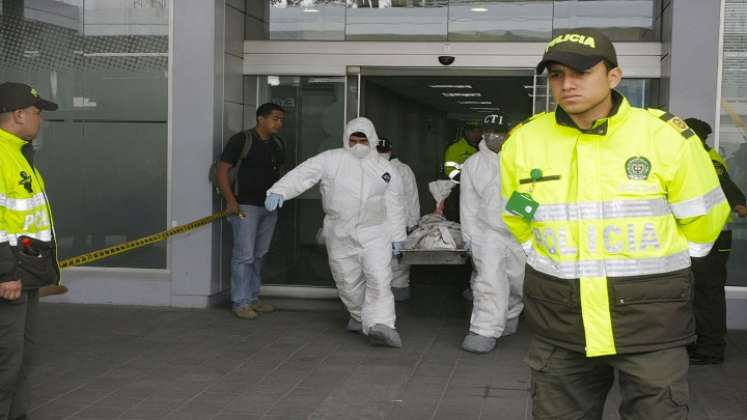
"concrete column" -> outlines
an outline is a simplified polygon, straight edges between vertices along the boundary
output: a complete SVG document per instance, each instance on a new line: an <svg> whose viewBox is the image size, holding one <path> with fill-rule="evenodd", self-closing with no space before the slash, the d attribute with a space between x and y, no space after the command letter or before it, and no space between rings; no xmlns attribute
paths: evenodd
<svg viewBox="0 0 747 420"><path fill-rule="evenodd" d="M705 121L715 127L717 92L720 16L720 1L685 0L665 1L662 19L663 30L664 56L662 61L663 87L664 102L668 107L669 111L683 118L696 117Z"/></svg>
<svg viewBox="0 0 747 420"><path fill-rule="evenodd" d="M214 150L221 140L223 128L223 73L225 0L180 0L172 2L173 11L170 131L171 135L170 152L171 181L170 188L170 204L172 224L183 224L215 212L215 196L207 177L208 169L214 158ZM206 306L212 293L211 280L220 276L219 271L218 251L219 227L217 223L174 238L170 242L171 306Z"/></svg>

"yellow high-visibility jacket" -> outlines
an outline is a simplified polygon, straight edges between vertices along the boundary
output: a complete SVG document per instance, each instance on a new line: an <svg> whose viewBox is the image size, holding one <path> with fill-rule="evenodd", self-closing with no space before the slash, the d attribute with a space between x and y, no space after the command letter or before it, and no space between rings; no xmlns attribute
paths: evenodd
<svg viewBox="0 0 747 420"><path fill-rule="evenodd" d="M15 135L0 129L0 282L7 281L21 280L24 289L35 288L49 284L56 283L59 279L59 268L57 263L52 218L43 180L37 169L32 165L24 154L23 149L29 157L34 153L31 144ZM25 237L28 238L25 248L21 240Z"/></svg>
<svg viewBox="0 0 747 420"><path fill-rule="evenodd" d="M613 111L609 117L595 121L591 129L580 130L560 107L555 112L538 115L512 132L501 153L502 194L507 201L514 191L529 194L540 205L531 221L505 212L504 221L528 253L525 293L528 317L539 337L560 346L595 356L644 351L683 345L694 340L694 328L690 300L691 289L689 276L690 258L706 256L728 218L729 208L710 159L696 135L678 118L659 110L647 110L631 107L623 96L613 90ZM543 177L533 183L530 174L536 168Z"/></svg>
<svg viewBox="0 0 747 420"><path fill-rule="evenodd" d="M444 171L445 175L458 184L461 171L462 165L467 159L478 151L476 147L472 145L463 137L448 147L444 154Z"/></svg>

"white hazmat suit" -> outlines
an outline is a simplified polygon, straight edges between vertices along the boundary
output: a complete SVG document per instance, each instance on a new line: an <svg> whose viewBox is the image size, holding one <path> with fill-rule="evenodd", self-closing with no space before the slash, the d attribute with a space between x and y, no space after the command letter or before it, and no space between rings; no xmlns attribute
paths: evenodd
<svg viewBox="0 0 747 420"><path fill-rule="evenodd" d="M420 219L420 207L418 189L414 173L410 167L396 158L389 160L389 161L400 176L403 186L402 204L406 214L406 225L408 230L416 226ZM410 282L410 266L405 264L401 264L397 258L392 258L392 266L393 278L391 284L392 288L403 289L409 288ZM388 158L389 154L387 153L382 155L382 157Z"/></svg>
<svg viewBox="0 0 747 420"><path fill-rule="evenodd" d="M470 324L470 332L484 337L494 338L514 333L518 324L518 317L523 308L522 293L525 259L525 253L506 227L501 218L505 205L501 197L501 185L498 154L492 151L483 140L479 145L479 151L464 162L461 174L461 188L460 205L462 233L464 240L471 243L472 258L476 274L473 278L472 290L474 296L472 314Z"/></svg>
<svg viewBox="0 0 747 420"><path fill-rule="evenodd" d="M395 326L395 307L390 285L392 278L391 264L393 243L406 240L405 215L402 205L402 182L397 170L387 161L379 156L375 148L378 140L373 124L367 118L356 118L347 124L343 140L343 148L328 150L308 159L287 174L270 188L268 192L282 195L285 200L293 199L319 182L324 213L323 233L331 270L341 299L349 312L352 319L362 323L362 331L369 336L369 330L378 323L394 330ZM364 133L369 141L369 152L356 156L357 150L351 149L348 140L351 134L357 132Z"/></svg>

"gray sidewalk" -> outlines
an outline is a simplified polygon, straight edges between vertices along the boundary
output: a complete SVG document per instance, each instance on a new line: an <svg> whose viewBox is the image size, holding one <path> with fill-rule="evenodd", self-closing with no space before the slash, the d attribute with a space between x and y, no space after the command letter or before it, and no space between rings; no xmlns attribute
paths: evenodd
<svg viewBox="0 0 747 420"><path fill-rule="evenodd" d="M32 374L33 419L290 419L530 419L529 370L522 361L530 336L525 327L517 335L501 340L498 350L485 356L463 352L458 347L466 331L467 305L451 292L430 293L419 291L413 302L398 306L398 324L405 345L401 350L369 346L362 336L343 332L348 317L338 303L324 311L280 311L262 316L254 321L242 321L232 316L227 309L188 310L129 307L42 304L41 308L42 328L41 351ZM727 361L723 366L696 367L691 370L691 419L734 420L747 418L747 331L730 331ZM608 405L608 419L617 419L614 409Z"/></svg>

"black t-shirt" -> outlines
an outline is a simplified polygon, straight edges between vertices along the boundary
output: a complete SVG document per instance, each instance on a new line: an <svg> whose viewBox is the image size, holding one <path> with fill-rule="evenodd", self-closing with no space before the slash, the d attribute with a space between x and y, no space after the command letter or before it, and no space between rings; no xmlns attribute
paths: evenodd
<svg viewBox="0 0 747 420"><path fill-rule="evenodd" d="M267 190L279 179L279 167L283 160L283 149L277 145L277 139L262 140L252 128L249 133L253 136L252 145L238 172L238 191L237 200L239 204L263 206ZM235 165L239 160L246 138L245 133L241 132L231 137L226 145L220 158L221 161Z"/></svg>

